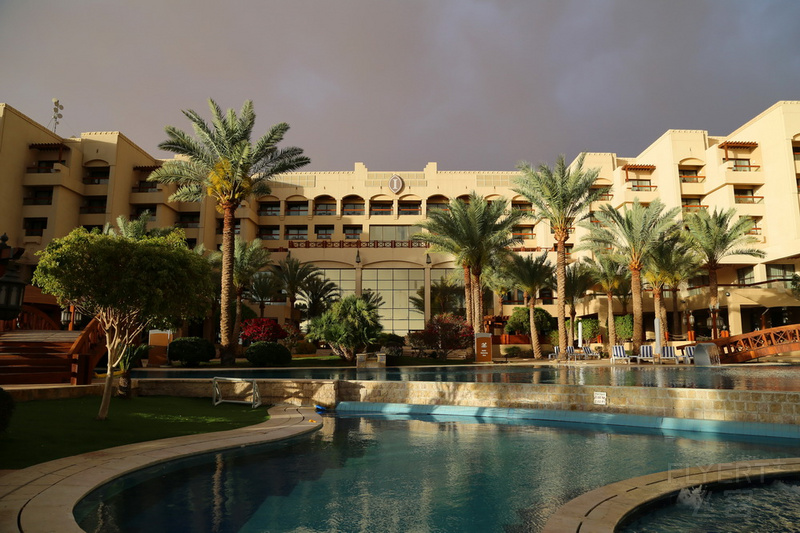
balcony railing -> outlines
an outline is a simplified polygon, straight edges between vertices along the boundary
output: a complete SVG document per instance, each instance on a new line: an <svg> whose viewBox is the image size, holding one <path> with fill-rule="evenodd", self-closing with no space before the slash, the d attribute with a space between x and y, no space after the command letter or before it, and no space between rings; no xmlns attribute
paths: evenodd
<svg viewBox="0 0 800 533"><path fill-rule="evenodd" d="M280 214L280 210L278 209L259 209L257 212L258 216L279 216Z"/></svg>
<svg viewBox="0 0 800 533"><path fill-rule="evenodd" d="M43 234L44 228L25 228L25 236L37 236L41 237Z"/></svg>
<svg viewBox="0 0 800 533"><path fill-rule="evenodd" d="M749 235L762 235L762 228L757 226L756 226L752 228L746 233Z"/></svg>
<svg viewBox="0 0 800 533"><path fill-rule="evenodd" d="M52 205L52 197L29 197L27 198L23 198L23 205Z"/></svg>
<svg viewBox="0 0 800 533"><path fill-rule="evenodd" d="M679 178L681 183L701 183L705 181L706 177L699 175L680 175Z"/></svg>
<svg viewBox="0 0 800 533"><path fill-rule="evenodd" d="M159 192L158 184L156 183L149 183L145 184L142 184L132 187L132 192L137 193Z"/></svg>
<svg viewBox="0 0 800 533"><path fill-rule="evenodd" d="M611 201L613 198L613 194L611 193L603 193L605 194L601 194L598 198L598 201Z"/></svg>
<svg viewBox="0 0 800 533"><path fill-rule="evenodd" d="M332 241L325 240L321 241L289 241L289 248L427 248L430 246L426 242L412 240L394 241L363 241L359 240L351 241Z"/></svg>
<svg viewBox="0 0 800 533"><path fill-rule="evenodd" d="M760 165L736 165L727 168L735 172L752 172L760 170Z"/></svg>
<svg viewBox="0 0 800 533"><path fill-rule="evenodd" d="M392 207L372 207L370 210L370 216L379 216L392 215Z"/></svg>
<svg viewBox="0 0 800 533"><path fill-rule="evenodd" d="M106 211L106 206L83 206L79 209L80 214L104 214Z"/></svg>
<svg viewBox="0 0 800 533"><path fill-rule="evenodd" d="M535 232L513 232L512 235L514 239L523 239L527 240L535 238L536 234Z"/></svg>
<svg viewBox="0 0 800 533"><path fill-rule="evenodd" d="M399 215L403 216L404 215L420 215L421 213L421 206L416 206L414 207L400 207L399 210Z"/></svg>
<svg viewBox="0 0 800 533"><path fill-rule="evenodd" d="M176 227L181 228L187 229L194 228L198 228L200 225L199 221L178 221L175 225Z"/></svg>
<svg viewBox="0 0 800 533"><path fill-rule="evenodd" d="M735 195L734 198L735 203L740 204L759 204L763 203L764 196L739 195Z"/></svg>
<svg viewBox="0 0 800 533"><path fill-rule="evenodd" d="M335 206L317 206L314 211L314 216L331 216L336 214L336 210Z"/></svg>
<svg viewBox="0 0 800 533"><path fill-rule="evenodd" d="M697 212L703 210L707 210L709 206L708 205L694 204L685 204L681 206L683 212Z"/></svg>
<svg viewBox="0 0 800 533"><path fill-rule="evenodd" d="M363 216L365 212L364 207L359 207L361 208L343 208L342 210L342 214L346 216Z"/></svg>
<svg viewBox="0 0 800 533"><path fill-rule="evenodd" d="M630 190L635 191L653 191L657 190L657 185L643 184L632 184Z"/></svg>
<svg viewBox="0 0 800 533"><path fill-rule="evenodd" d="M87 185L94 185L109 184L109 178L107 177L98 178L100 177L84 177L82 180L83 183Z"/></svg>

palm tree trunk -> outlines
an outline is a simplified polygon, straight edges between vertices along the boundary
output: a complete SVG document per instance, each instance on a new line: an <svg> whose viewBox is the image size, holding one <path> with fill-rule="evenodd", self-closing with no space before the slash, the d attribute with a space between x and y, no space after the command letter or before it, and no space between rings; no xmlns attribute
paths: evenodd
<svg viewBox="0 0 800 533"><path fill-rule="evenodd" d="M641 274L641 269L631 268L631 282L633 310L633 334L632 341L634 354L638 353L643 341L643 306L642 297Z"/></svg>
<svg viewBox="0 0 800 533"><path fill-rule="evenodd" d="M530 314L529 318L530 322L529 324L532 350L535 358L540 360L543 356L538 337L538 331L535 322L535 298L530 298L529 301Z"/></svg>
<svg viewBox="0 0 800 533"><path fill-rule="evenodd" d="M480 271L473 271L471 280L472 284L473 298L473 318L474 330L476 333L480 333L484 332L483 318L482 314L483 306L483 292L481 284L481 276Z"/></svg>
<svg viewBox="0 0 800 533"><path fill-rule="evenodd" d="M463 266L464 278L465 302L465 318L468 325L472 326L475 331L475 326L473 322L472 289L471 282L470 270L468 265L464 264Z"/></svg>
<svg viewBox="0 0 800 533"><path fill-rule="evenodd" d="M238 342L241 330L242 320L242 307L243 293L243 289L236 289L236 310L234 324L232 334L232 338Z"/></svg>
<svg viewBox="0 0 800 533"><path fill-rule="evenodd" d="M613 309L613 293L609 291L606 293L608 305L608 354L610 355L612 352L613 345L616 344L616 336L614 316Z"/></svg>
<svg viewBox="0 0 800 533"><path fill-rule="evenodd" d="M672 314L673 322L672 328L673 334L678 335L680 334L682 329L681 322L681 312L678 305L679 301L677 287L673 287L672 296L672 306L673 310Z"/></svg>
<svg viewBox="0 0 800 533"><path fill-rule="evenodd" d="M568 342L568 346L575 346L576 330L576 309L574 305L570 305L570 324Z"/></svg>
<svg viewBox="0 0 800 533"><path fill-rule="evenodd" d="M654 316L659 319L659 322L661 322L662 332L662 336L665 329L665 324L662 318L662 309L663 305L662 296L662 291L660 287L653 286L654 312Z"/></svg>
<svg viewBox="0 0 800 533"><path fill-rule="evenodd" d="M556 301L559 338L560 358L564 358L566 353L567 339L565 313L566 291L566 257L565 244L566 238L557 238L557 260L556 267L557 289L557 303Z"/></svg>
<svg viewBox="0 0 800 533"><path fill-rule="evenodd" d="M719 301L718 296L718 284L717 269L711 268L708 269L709 283L709 289L710 297L709 301L710 305L716 307Z"/></svg>
<svg viewBox="0 0 800 533"><path fill-rule="evenodd" d="M221 275L220 320L221 352L221 365L232 365L235 361L235 355L232 336L232 318L230 314L231 303L233 298L233 283L235 223L234 213L236 208L236 204L223 204L223 231Z"/></svg>

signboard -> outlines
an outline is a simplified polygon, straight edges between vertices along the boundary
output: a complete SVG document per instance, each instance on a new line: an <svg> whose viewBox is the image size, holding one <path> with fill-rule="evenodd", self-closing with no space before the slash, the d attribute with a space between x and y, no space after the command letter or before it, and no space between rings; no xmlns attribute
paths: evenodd
<svg viewBox="0 0 800 533"><path fill-rule="evenodd" d="M492 363L492 335L489 333L477 333L475 336L475 343L476 363Z"/></svg>
<svg viewBox="0 0 800 533"><path fill-rule="evenodd" d="M389 188L393 193L397 194L403 189L404 185L404 181L399 175L395 174L389 180Z"/></svg>
<svg viewBox="0 0 800 533"><path fill-rule="evenodd" d="M594 402L592 402L596 405L607 405L607 397L606 392L594 392Z"/></svg>

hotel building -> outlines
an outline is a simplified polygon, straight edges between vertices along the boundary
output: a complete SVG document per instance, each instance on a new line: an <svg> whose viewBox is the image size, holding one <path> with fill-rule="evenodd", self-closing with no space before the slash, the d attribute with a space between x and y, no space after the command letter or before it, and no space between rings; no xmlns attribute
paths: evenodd
<svg viewBox="0 0 800 533"><path fill-rule="evenodd" d="M385 329L400 334L422 327L431 313L430 284L457 269L450 256L433 253L423 244L410 239L430 211L446 208L449 201L476 192L490 200L504 196L515 208L531 211L530 203L513 191L518 171L445 171L432 162L417 170L372 171L359 161L351 171L300 171L282 175L272 182L272 195L250 200L236 211L236 232L245 240L260 239L276 262L290 253L299 260L313 262L346 294L372 290L380 293L385 303L381 310ZM587 153L584 168L599 168L598 186L611 186L611 192L601 200L621 209L638 199L645 204L658 197L669 207L681 207L684 214L698 209L735 208L739 216L753 219L753 231L766 258L729 257L719 274L721 319L732 334L800 320L800 302L786 288L800 261L800 101L783 101L775 104L727 136L714 136L703 130L669 130L636 157L620 157L613 153ZM150 210L153 226L182 226L190 245L202 243L209 249L221 245L221 217L212 202L170 203L171 187L146 181L150 172L162 163L119 132L91 132L72 138L60 137L8 105L0 104L0 231L9 234L9 245L26 247L23 263L34 265L36 251L78 226L94 228ZM708 294L702 277L680 292L679 309L689 325L689 309L698 334L707 334ZM522 243L514 250L520 254L553 251L554 241L547 221L528 220L514 230ZM589 295L578 305L578 316L606 318L605 296ZM495 302L491 315L509 315L514 306L523 303L513 294ZM270 315L285 321L287 308L282 302L268 307ZM408 297L423 295L426 312L415 311ZM552 294L544 294L545 308L555 316ZM652 331L652 297L644 300ZM567 246L580 241L582 229L577 227ZM31 300L43 301L31 287ZM616 301L615 313L624 310Z"/></svg>

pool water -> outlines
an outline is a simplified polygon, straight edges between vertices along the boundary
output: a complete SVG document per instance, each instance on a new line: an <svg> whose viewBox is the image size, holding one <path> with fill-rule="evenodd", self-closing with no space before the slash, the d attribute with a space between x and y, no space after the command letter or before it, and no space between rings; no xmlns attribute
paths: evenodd
<svg viewBox="0 0 800 533"><path fill-rule="evenodd" d="M674 532L731 530L731 524L735 524L736 531L749 532L784 532L797 531L800 526L800 480L777 480L760 485L710 492L701 490L702 496L664 507L654 511L625 526L620 530L624 533L657 533Z"/></svg>
<svg viewBox="0 0 800 533"><path fill-rule="evenodd" d="M701 367L687 365L651 366L616 365L612 366L576 365L542 366L468 365L470 366L392 367L380 369L328 368L253 369L177 370L148 368L133 371L132 377L137 379L154 378L202 378L223 377L275 379L331 379L354 380L462 382L511 383L664 387L684 388L800 391L800 365L748 365Z"/></svg>
<svg viewBox="0 0 800 533"><path fill-rule="evenodd" d="M312 435L286 442L195 457L149 468L106 485L91 493L74 510L79 524L85 531L212 532L375 532L379 531L432 532L470 531L519 533L540 531L549 516L567 501L587 491L623 479L663 470L731 461L800 455L800 443L792 441L697 439L696 433L670 438L646 432L595 431L579 425L546 425L535 423L487 423L467 417L338 416L326 417L324 429Z"/></svg>

